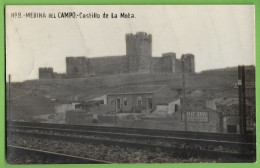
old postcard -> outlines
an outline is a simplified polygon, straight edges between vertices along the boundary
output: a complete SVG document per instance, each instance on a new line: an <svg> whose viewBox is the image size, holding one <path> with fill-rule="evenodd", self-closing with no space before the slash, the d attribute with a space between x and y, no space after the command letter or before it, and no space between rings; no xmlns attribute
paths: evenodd
<svg viewBox="0 0 260 168"><path fill-rule="evenodd" d="M9 164L48 164L67 163L71 164L84 163L102 163L106 164L119 163L227 163L256 162L255 57L254 5L182 5L124 6L120 5L50 6L7 5L5 10L6 32L6 86L7 158Z"/></svg>

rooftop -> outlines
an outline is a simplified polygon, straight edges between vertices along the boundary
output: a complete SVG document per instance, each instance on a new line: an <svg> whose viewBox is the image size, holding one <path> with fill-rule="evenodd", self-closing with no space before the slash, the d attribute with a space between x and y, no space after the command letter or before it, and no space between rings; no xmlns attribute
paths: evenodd
<svg viewBox="0 0 260 168"><path fill-rule="evenodd" d="M101 100L90 100L92 101L85 102L81 102L77 105L83 105L90 106L94 106L99 104L103 104L103 101Z"/></svg>

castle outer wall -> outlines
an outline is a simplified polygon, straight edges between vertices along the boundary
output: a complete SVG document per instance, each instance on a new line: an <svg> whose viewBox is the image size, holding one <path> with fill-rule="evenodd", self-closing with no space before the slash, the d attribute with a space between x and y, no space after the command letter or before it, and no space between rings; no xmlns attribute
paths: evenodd
<svg viewBox="0 0 260 168"><path fill-rule="evenodd" d="M162 57L152 57L152 35L144 32L138 32L135 34L126 34L125 40L126 42L126 55L120 56L110 56L102 57L88 58L83 56L79 57L66 57L66 77L78 77L96 75L104 75L126 73L171 73L175 74L182 73L184 65L185 73L195 73L195 63L193 54L183 54L181 58L179 59L176 58L176 54L172 52L162 54ZM49 78L48 73L44 73L43 78ZM40 70L39 75L40 77Z"/></svg>
<svg viewBox="0 0 260 168"><path fill-rule="evenodd" d="M86 72L90 71L89 70L89 62L86 57L66 57L66 72L67 76L84 76Z"/></svg>
<svg viewBox="0 0 260 168"><path fill-rule="evenodd" d="M58 73L53 71L53 68L47 67L43 67L39 68L39 79L62 79L66 77L65 73Z"/></svg>
<svg viewBox="0 0 260 168"><path fill-rule="evenodd" d="M126 73L128 72L127 57L125 56L109 56L107 57L98 57L94 58L78 57L67 57L66 59L67 71L67 75L76 77L77 76L81 76L100 75L113 74Z"/></svg>

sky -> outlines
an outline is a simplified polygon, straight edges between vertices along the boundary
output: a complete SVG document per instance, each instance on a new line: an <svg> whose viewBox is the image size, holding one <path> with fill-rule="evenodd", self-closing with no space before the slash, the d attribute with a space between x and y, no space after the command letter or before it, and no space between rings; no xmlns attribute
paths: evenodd
<svg viewBox="0 0 260 168"><path fill-rule="evenodd" d="M250 65L255 64L254 23L254 5L205 5L151 6L114 6L109 6L6 6L6 73L12 75L12 81L22 81L38 78L38 67L53 67L55 72L66 73L66 65L65 58L69 56L81 56L92 57L125 55L126 51L125 42L125 34L130 33L135 33L140 31L152 34L152 55L158 57L167 52L175 52L179 59L183 53L191 53L195 55L195 68L197 72L210 69L230 67L240 65ZM100 18L57 18L61 12L89 13L95 13L100 14ZM135 18L102 18L104 12L111 16L111 13L118 14L123 12L134 14ZM44 13L48 17L50 13L55 13L56 18L28 18L26 14L35 12ZM23 18L13 17L15 12L21 12Z"/></svg>

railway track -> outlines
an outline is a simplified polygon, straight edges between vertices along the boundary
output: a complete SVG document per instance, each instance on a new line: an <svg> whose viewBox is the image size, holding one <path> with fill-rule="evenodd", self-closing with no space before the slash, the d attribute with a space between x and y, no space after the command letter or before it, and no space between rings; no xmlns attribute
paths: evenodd
<svg viewBox="0 0 260 168"><path fill-rule="evenodd" d="M7 145L7 153L16 155L15 158L13 158L14 156L10 158L8 158L8 163L11 164L9 163L15 164L15 160L20 157L24 155L37 156L37 158L41 158L42 159L41 161L45 163L58 163L71 164L75 163L82 164L110 164L113 162L104 161L91 158L87 158L59 153L47 151L37 149L33 149L19 146ZM37 161L38 160L33 161L36 163Z"/></svg>
<svg viewBox="0 0 260 168"><path fill-rule="evenodd" d="M93 131L87 131L70 129L50 128L43 127L25 126L13 126L13 125L8 127L8 132L12 133L16 132L29 133L37 133L48 134L49 136L56 135L62 135L78 137L83 137L87 138L89 137L100 138L105 140L104 137L106 137L106 141L107 140L111 139L126 140L133 142L147 142L151 143L162 142L166 143L166 144L174 142L175 143L185 143L190 145L217 146L221 146L221 147L230 149L235 148L244 148L253 150L255 147L255 143L239 142L223 141L215 140L199 139L189 138L177 137L173 136L167 137L163 136L147 135L138 134L118 133L109 132Z"/></svg>
<svg viewBox="0 0 260 168"><path fill-rule="evenodd" d="M8 131L8 136L17 135L27 137L31 137L52 140L65 140L70 142L79 143L77 142L84 143L89 143L93 144L98 145L102 144L108 146L119 146L123 148L129 147L139 149L149 150L154 151L158 150L166 152L170 152L174 154L175 152L178 156L183 155L187 157L201 157L210 159L219 158L224 158L230 162L237 160L246 162L250 162L255 160L255 152L251 153L252 150L248 147L238 151L226 150L218 151L220 150L215 150L208 148L203 149L199 148L195 148L188 145L179 145L181 146L175 144L174 146L168 145L148 144L141 141L141 142L118 139L117 140L92 137L84 136L77 136L69 134L63 132L61 133L53 132L50 134L48 133L49 129L45 129L44 132L40 133L34 130L34 132L18 131ZM192 143L197 143L198 146L205 145L205 142L197 141ZM56 129L52 129L52 131L54 130ZM225 142L221 142L222 144ZM237 143L234 144L238 145Z"/></svg>
<svg viewBox="0 0 260 168"><path fill-rule="evenodd" d="M16 122L12 121L7 123L7 127L14 126L23 126L32 127L51 128L55 128L67 130L89 131L108 133L115 133L132 134L139 135L156 136L171 137L175 137L191 139L213 140L220 141L241 142L251 143L255 143L256 141L256 136L251 134L244 136L246 135L235 134L219 133L215 133L193 132L178 131L166 130L158 130L150 129L130 128L116 127L96 126L78 125L58 124L42 123L20 122Z"/></svg>
<svg viewBox="0 0 260 168"><path fill-rule="evenodd" d="M211 159L222 158L229 162L254 162L256 157L255 151L256 147L253 135L248 138L235 134L228 135L226 134L217 134L211 137L212 133L198 133L198 135L195 133L190 134L178 131L162 131L142 129L136 129L124 128L84 126L76 125L33 123L17 122L8 123L7 132L8 136L16 135L24 137L29 137L61 141L65 140L74 143L88 143L98 145L102 144L106 146L119 146L122 148L131 148L148 150L153 151L160 151L172 153L173 157L185 156L186 157L195 157Z"/></svg>

